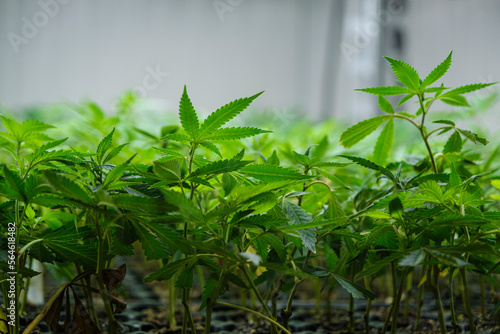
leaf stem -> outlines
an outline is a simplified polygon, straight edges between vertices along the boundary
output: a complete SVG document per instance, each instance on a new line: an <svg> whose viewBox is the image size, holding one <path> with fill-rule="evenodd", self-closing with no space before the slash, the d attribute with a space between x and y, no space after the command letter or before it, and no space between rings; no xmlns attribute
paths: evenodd
<svg viewBox="0 0 500 334"><path fill-rule="evenodd" d="M219 305L229 307L236 308L242 310L246 312L249 312L259 317L263 318L269 322L274 326L280 328L283 332L287 334L291 334L291 332L289 331L280 324L275 320L260 313L251 309L241 306L233 304L221 302L215 302L215 305Z"/></svg>

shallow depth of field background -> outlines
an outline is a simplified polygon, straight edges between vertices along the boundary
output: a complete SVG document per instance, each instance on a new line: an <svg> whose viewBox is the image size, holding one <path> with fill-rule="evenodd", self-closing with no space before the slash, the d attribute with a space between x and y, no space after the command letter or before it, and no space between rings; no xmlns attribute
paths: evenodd
<svg viewBox="0 0 500 334"><path fill-rule="evenodd" d="M293 112L306 114L314 121L334 116L352 122L378 113L376 98L353 90L364 87L395 84L390 68L382 56L402 59L413 65L423 78L453 50L453 65L443 81L447 87L470 83L500 81L498 32L500 28L500 2L495 0L376 0L188 0L184 1L164 0L137 1L127 0L42 0L34 1L0 0L0 105L15 114L35 105L57 102L80 102L84 97L94 100L107 110L112 110L117 97L126 90L134 89L148 101L148 112L176 111L182 88L186 84L195 107L203 113L239 97L248 96L262 90L267 91L251 106L267 110L277 122L292 118ZM498 129L498 104L492 110L478 119L478 125Z"/></svg>

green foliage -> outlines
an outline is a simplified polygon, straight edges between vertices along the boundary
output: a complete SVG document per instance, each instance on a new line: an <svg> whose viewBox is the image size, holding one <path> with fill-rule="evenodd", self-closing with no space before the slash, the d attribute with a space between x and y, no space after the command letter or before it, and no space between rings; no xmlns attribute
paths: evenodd
<svg viewBox="0 0 500 334"><path fill-rule="evenodd" d="M5 131L0 133L0 147L4 158L0 176L0 230L7 236L7 221L16 225L17 272L24 278L37 275L28 265L33 259L82 272L67 284L74 285L83 277L96 279L98 289L90 290L102 296L111 333L115 322L113 313L124 304L111 293L117 287L109 285L110 264L141 250L146 261L159 264L143 281L167 281L184 307L184 328L190 327L190 289L202 289L200 310L206 311L206 327L210 329L211 313L221 295L241 295L251 289L271 326L287 326L294 298L304 281L311 281L327 290L343 288L354 298L372 299L384 296L384 272L393 274L391 293L404 290L409 272L421 272L421 281L439 285L437 278L446 276L452 283L457 272L479 273L489 282L495 282L498 274L498 222L500 218L498 150L480 135L430 110L435 100L467 109L476 102L467 100L465 94L488 87L492 84L475 84L452 88L437 84L451 66L451 54L422 80L415 69L405 62L386 57L401 86L373 87L359 90L377 96L382 115L373 117L340 131L337 124L310 126L297 121L274 133L253 126L223 127L242 112L262 93L232 101L213 112L202 122L184 87L179 103L178 124L169 122L156 131L138 124L138 118L126 116L134 106L135 96L128 94L121 99L117 110L121 117L109 117L96 103L88 102L75 107L86 119L84 123L92 128L87 135L70 127L56 140L47 135L57 129L38 120L20 122L1 116ZM279 320L267 305L286 295L289 299ZM0 283L5 288L8 269L8 251L1 250ZM419 105L413 113L398 111L399 106L414 98ZM343 152L338 144L329 139L340 133L340 145L346 148L360 147L358 151ZM93 324L81 324L91 333L98 319L87 313ZM362 140L379 130L378 137L370 143ZM401 293L392 297L396 310L401 300ZM55 319L61 309L57 304L50 312ZM60 288L54 298L60 298L67 285ZM385 97L401 95L398 102ZM417 136L421 142L416 144L409 139ZM404 125L414 127L415 136Z"/></svg>

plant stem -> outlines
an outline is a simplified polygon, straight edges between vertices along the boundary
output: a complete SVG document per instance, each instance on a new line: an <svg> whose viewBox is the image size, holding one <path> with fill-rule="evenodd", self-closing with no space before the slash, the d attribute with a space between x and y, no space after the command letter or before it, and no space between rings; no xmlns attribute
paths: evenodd
<svg viewBox="0 0 500 334"><path fill-rule="evenodd" d="M397 296L395 301L393 301L394 307L393 313L391 330L391 334L395 334L396 333L397 323L397 318L399 313L400 303L402 296L403 293L405 289L405 285L407 276L407 273L408 267L404 267L402 271L402 273L400 285Z"/></svg>
<svg viewBox="0 0 500 334"><path fill-rule="evenodd" d="M215 305L219 305L223 306L236 308L242 310L246 312L249 312L259 317L263 318L272 324L272 326L275 326L279 328L286 334L291 334L291 332L289 331L276 321L276 320L266 316L258 312L251 309L247 308L241 306L228 303L220 302L216 302Z"/></svg>
<svg viewBox="0 0 500 334"><path fill-rule="evenodd" d="M444 317L444 312L440 294L439 285L439 269L438 265L432 265L432 267L428 273L429 281L431 289L434 295L436 310L438 316L440 331L441 334L446 334L446 327Z"/></svg>
<svg viewBox="0 0 500 334"><path fill-rule="evenodd" d="M365 332L366 334L370 334L370 321L369 316L370 318L371 299L368 299L364 315L365 328ZM364 278L365 288L368 290L370 290L370 283L368 277L365 276Z"/></svg>
<svg viewBox="0 0 500 334"><path fill-rule="evenodd" d="M392 281L393 299L390 306L381 332L386 333L387 332L387 328L391 318L393 311L394 307L394 303L397 296L397 281L395 263L393 260L391 263L391 273Z"/></svg>
<svg viewBox="0 0 500 334"><path fill-rule="evenodd" d="M100 228L99 219L97 218L95 222L96 227L96 231L98 242L98 253L97 264L96 275L101 296L103 300L104 305L108 320L108 334L117 334L117 323L113 313L112 307L108 298L108 292L103 280L102 271L104 268L104 246L103 248L104 240Z"/></svg>
<svg viewBox="0 0 500 334"><path fill-rule="evenodd" d="M254 292L259 301L264 309L268 315L272 317L272 313L268 307L262 296L259 292L253 281L249 275L247 270L246 269L246 264L242 264L241 269L251 288Z"/></svg>
<svg viewBox="0 0 500 334"><path fill-rule="evenodd" d="M350 294L349 299L348 313L349 319L348 328L351 333L354 329L354 299L352 295L353 294Z"/></svg>
<svg viewBox="0 0 500 334"><path fill-rule="evenodd" d="M175 313L176 295L175 297L176 291L175 284L173 280L172 281L168 282L169 290L169 325L170 329L171 329L175 328L177 324L176 325Z"/></svg>
<svg viewBox="0 0 500 334"><path fill-rule="evenodd" d="M421 313L423 304L423 300L424 284L421 284L418 288L417 304L416 317L414 329L416 331L420 329ZM421 274L420 276L421 280L420 281L425 277L428 266L423 265L422 268Z"/></svg>
<svg viewBox="0 0 500 334"><path fill-rule="evenodd" d="M187 333L187 326L188 322L189 322L192 332L192 333L196 333L196 330L194 322L191 311L189 305L189 289L185 288L183 289L182 302L182 303L185 309L185 310L183 318L183 326L182 333L185 334Z"/></svg>
<svg viewBox="0 0 500 334"><path fill-rule="evenodd" d="M479 275L480 294L481 306L481 312L483 317L486 317L487 315L486 310L485 291L484 279L482 275Z"/></svg>
<svg viewBox="0 0 500 334"><path fill-rule="evenodd" d="M454 298L453 277L453 274L456 268L450 267L449 272L450 270L449 277L449 291L450 305L451 321L453 328L454 333L458 333L458 325L456 319L455 307Z"/></svg>
<svg viewBox="0 0 500 334"><path fill-rule="evenodd" d="M412 293L412 286L413 276L413 272L409 272L407 277L406 292L406 296L404 312L404 319L405 321L409 321L409 310L411 301Z"/></svg>
<svg viewBox="0 0 500 334"><path fill-rule="evenodd" d="M463 296L464 298L463 302L466 309L467 314L469 322L470 330L470 334L474 334L476 329L474 321L474 317L471 306L470 302L469 293L469 289L468 284L467 275L465 267L461 267L459 270L461 275L463 284L464 292Z"/></svg>

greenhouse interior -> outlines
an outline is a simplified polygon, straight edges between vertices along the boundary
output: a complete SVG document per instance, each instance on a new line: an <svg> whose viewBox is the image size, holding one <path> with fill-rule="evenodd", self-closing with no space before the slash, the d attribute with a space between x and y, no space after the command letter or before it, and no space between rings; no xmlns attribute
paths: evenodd
<svg viewBox="0 0 500 334"><path fill-rule="evenodd" d="M0 0L0 288L0 334L115 334L122 333L195 334L305 334L445 333L500 334L500 92L499 43L494 42L500 27L500 2L493 0L272 0L184 0L107 0Z"/></svg>

